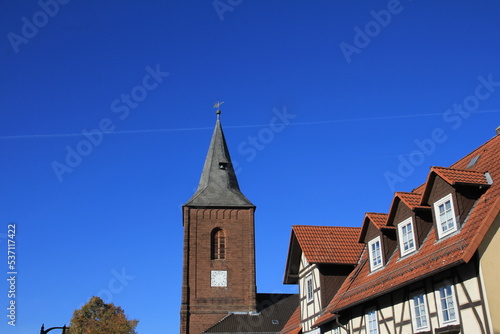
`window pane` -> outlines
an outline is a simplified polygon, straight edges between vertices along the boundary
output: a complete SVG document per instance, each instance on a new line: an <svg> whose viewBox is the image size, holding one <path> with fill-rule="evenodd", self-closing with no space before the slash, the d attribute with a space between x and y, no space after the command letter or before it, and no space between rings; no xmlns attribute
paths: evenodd
<svg viewBox="0 0 500 334"><path fill-rule="evenodd" d="M367 314L367 319L368 333L371 334L378 334L378 328L376 311L375 310L368 313Z"/></svg>
<svg viewBox="0 0 500 334"><path fill-rule="evenodd" d="M306 278L306 285L307 301L309 301L313 300L314 295L313 286L313 281L311 276L310 276Z"/></svg>
<svg viewBox="0 0 500 334"><path fill-rule="evenodd" d="M413 222L412 218L409 218L404 221L398 225L399 236L398 236L401 255L403 256L415 250L415 240L414 233Z"/></svg>
<svg viewBox="0 0 500 334"><path fill-rule="evenodd" d="M452 321L456 319L456 313L453 296L453 291L451 285L449 285L439 289L440 297L440 302L443 321L446 323Z"/></svg>
<svg viewBox="0 0 500 334"><path fill-rule="evenodd" d="M414 323L415 323L416 330L426 329L428 325L427 320L427 313L426 306L423 293L421 294L414 297L413 296L414 308L414 313L415 319Z"/></svg>
<svg viewBox="0 0 500 334"><path fill-rule="evenodd" d="M457 228L453 210L453 205L451 199L451 195L449 195L444 198L436 203L435 208L438 212L436 215L438 216L438 220L437 224L440 237L444 236L442 234L446 235L456 230Z"/></svg>
<svg viewBox="0 0 500 334"><path fill-rule="evenodd" d="M372 252L373 266L376 266L380 264L381 262L380 246L380 242L378 241L377 241L372 244Z"/></svg>

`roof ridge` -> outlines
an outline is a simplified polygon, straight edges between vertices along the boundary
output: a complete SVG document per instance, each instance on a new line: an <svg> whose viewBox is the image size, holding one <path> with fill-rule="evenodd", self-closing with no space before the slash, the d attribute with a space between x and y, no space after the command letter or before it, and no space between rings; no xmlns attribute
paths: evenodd
<svg viewBox="0 0 500 334"><path fill-rule="evenodd" d="M462 169L450 167L435 166L431 166L431 171L434 169L438 169L454 171L465 172L469 173L473 173L484 174L484 172L467 169Z"/></svg>

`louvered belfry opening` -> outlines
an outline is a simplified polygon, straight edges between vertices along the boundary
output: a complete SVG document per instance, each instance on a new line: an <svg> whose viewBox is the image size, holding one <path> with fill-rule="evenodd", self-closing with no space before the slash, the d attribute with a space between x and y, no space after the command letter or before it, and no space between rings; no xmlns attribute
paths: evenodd
<svg viewBox="0 0 500 334"><path fill-rule="evenodd" d="M224 260L226 256L226 245L225 234L223 230L219 228L215 228L212 233L211 252L211 259L214 260Z"/></svg>

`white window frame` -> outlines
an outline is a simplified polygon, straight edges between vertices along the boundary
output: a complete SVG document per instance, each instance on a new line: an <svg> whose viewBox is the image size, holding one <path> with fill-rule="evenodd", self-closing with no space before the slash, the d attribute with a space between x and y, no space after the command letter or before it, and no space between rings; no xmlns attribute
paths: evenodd
<svg viewBox="0 0 500 334"><path fill-rule="evenodd" d="M444 197L434 203L434 211L436 219L436 226L438 234L440 239L458 230L458 226L457 221L455 214L454 202L451 193ZM449 227L446 231L443 231L443 222L441 218L440 206L445 206L447 202L450 202L450 208L444 212L446 225L447 225L451 222L453 226ZM445 213L449 212L449 214Z"/></svg>
<svg viewBox="0 0 500 334"><path fill-rule="evenodd" d="M310 331L303 333L306 334L321 334L321 329L319 328L315 328L317 329L314 329Z"/></svg>
<svg viewBox="0 0 500 334"><path fill-rule="evenodd" d="M313 278L312 274L308 276L307 276L305 280L305 285L306 301L309 302L313 301L314 299L314 289Z"/></svg>
<svg viewBox="0 0 500 334"><path fill-rule="evenodd" d="M332 330L331 334L340 334L340 327L338 326L336 326L332 328Z"/></svg>
<svg viewBox="0 0 500 334"><path fill-rule="evenodd" d="M371 272L382 267L383 265L382 245L380 236L377 237L369 241L368 246L370 265ZM379 246L378 251L379 254L375 254L375 256L380 258L380 262L375 264L374 265L374 260L375 260L372 248L372 246L377 243L378 243Z"/></svg>
<svg viewBox="0 0 500 334"><path fill-rule="evenodd" d="M455 290L453 285L449 282L445 282L437 286L436 285L435 295L436 301L438 314L438 318L440 326L441 327L460 323L459 318L459 308L457 303ZM454 315L454 319L445 319L444 312L449 310L453 310ZM447 299L446 303L450 302L452 303L452 307L445 310L442 305L442 301L443 297ZM442 293L446 291L443 295Z"/></svg>
<svg viewBox="0 0 500 334"><path fill-rule="evenodd" d="M400 250L401 256L404 256L409 254L415 251L416 250L415 229L415 225L411 216L398 225L398 230ZM412 238L407 240L406 241L406 242L410 242L410 239L413 245L407 249L405 250L405 236L407 236L408 235ZM404 232L404 228L408 226L411 226L411 232L405 234Z"/></svg>
<svg viewBox="0 0 500 334"><path fill-rule="evenodd" d="M427 299L425 293L421 290L410 295L411 315L412 322L414 333L417 333L425 331L430 331L430 323L429 310L427 304ZM422 325L418 326L417 319L420 315L420 317L425 317L426 325ZM419 298L419 301L422 301L422 303L416 304L415 302L415 298ZM419 308L419 312L423 312L423 314L417 314L417 305Z"/></svg>
<svg viewBox="0 0 500 334"><path fill-rule="evenodd" d="M370 308L372 309L367 309L365 315L365 323L366 323L365 327L366 331L367 334L379 334L378 316L377 311L375 308ZM373 321L375 325L373 329L371 326Z"/></svg>

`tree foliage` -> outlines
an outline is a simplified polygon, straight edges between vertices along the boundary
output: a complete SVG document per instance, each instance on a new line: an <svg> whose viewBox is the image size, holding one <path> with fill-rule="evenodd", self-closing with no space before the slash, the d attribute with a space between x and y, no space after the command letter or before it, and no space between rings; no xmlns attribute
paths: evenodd
<svg viewBox="0 0 500 334"><path fill-rule="evenodd" d="M111 303L107 305L100 297L92 297L82 308L74 311L70 326L69 334L137 334L135 330L139 320L128 320L122 308Z"/></svg>

